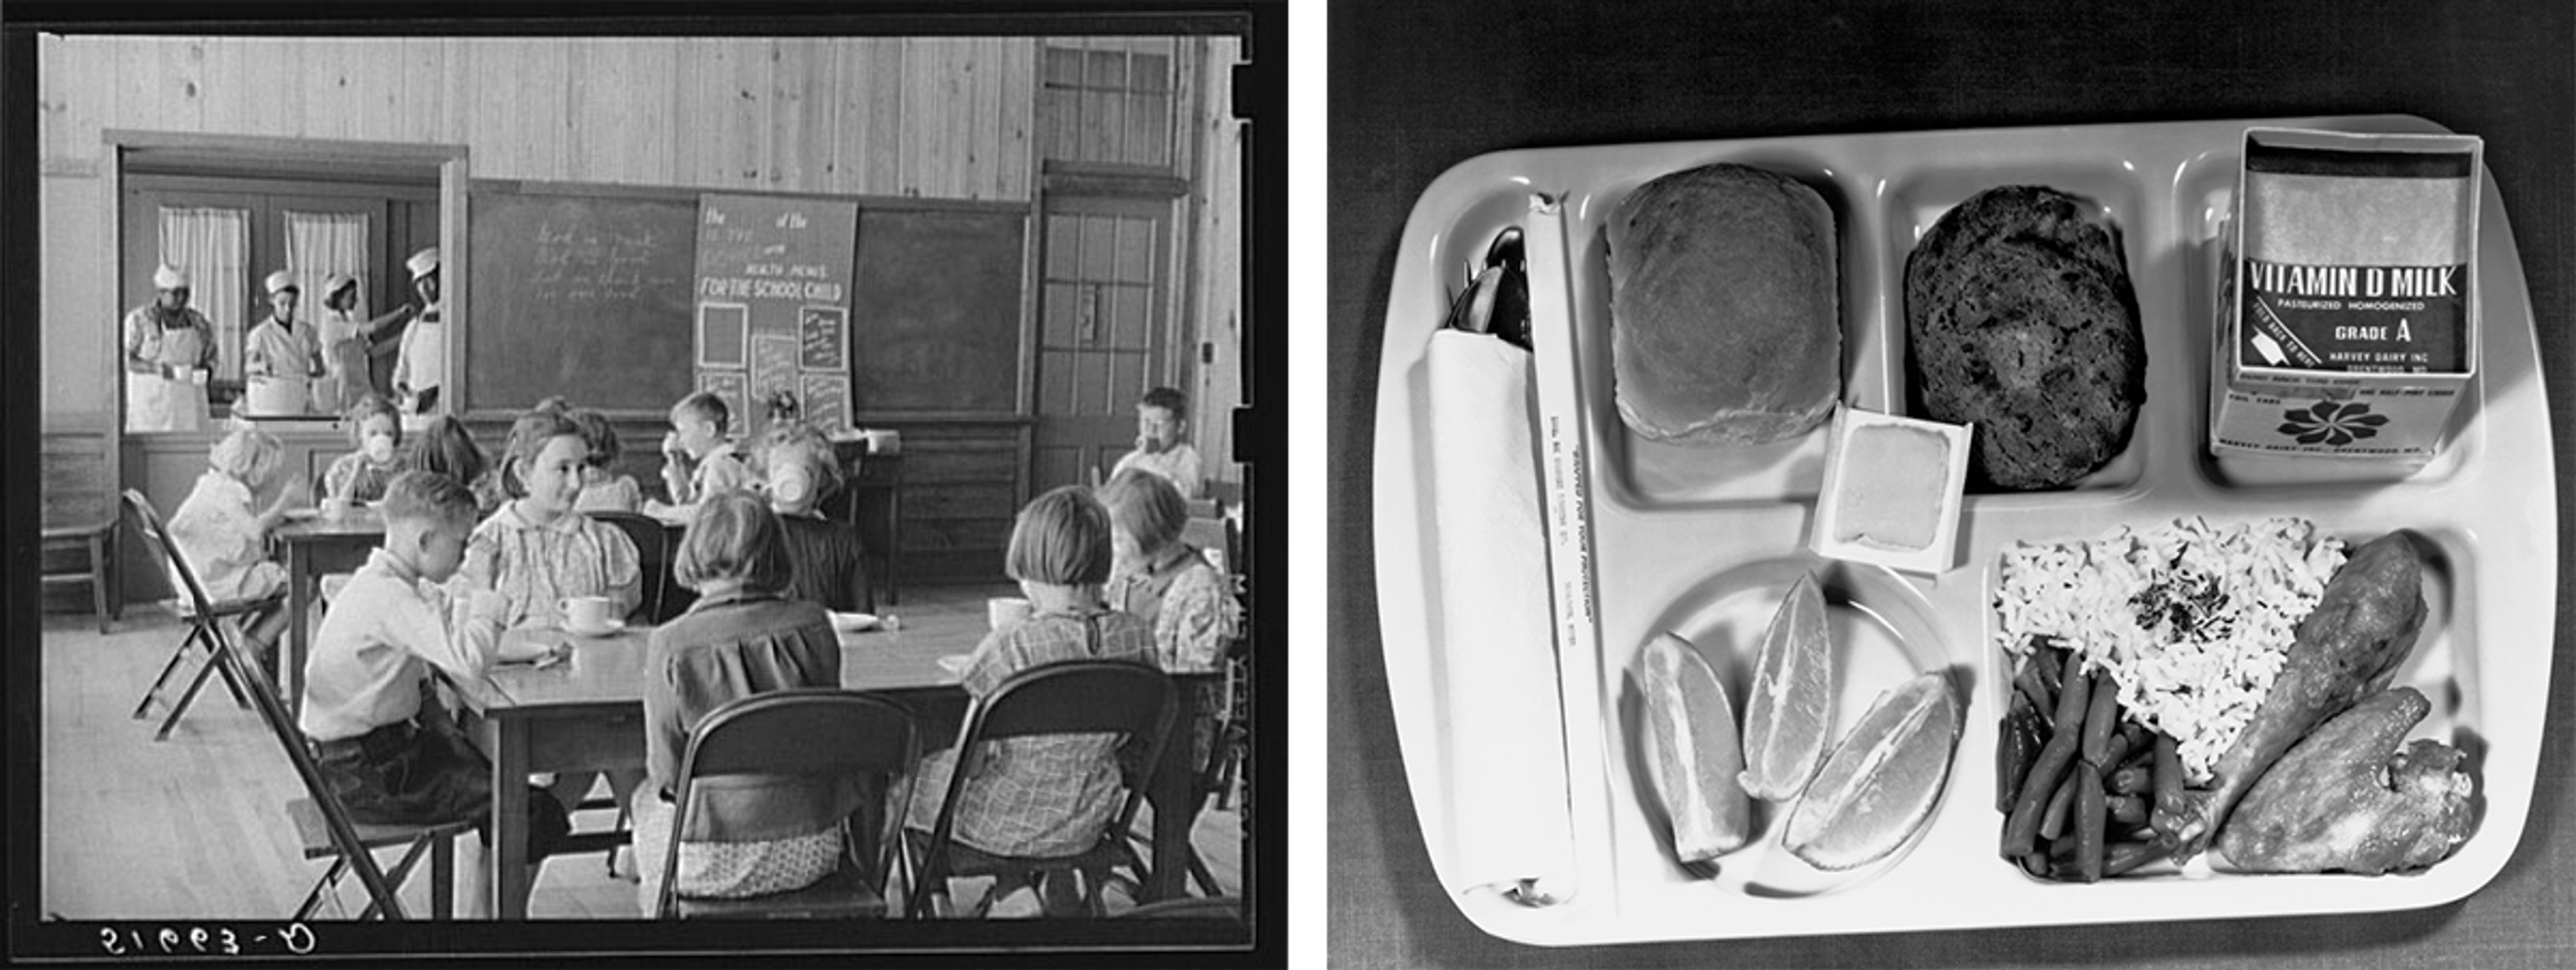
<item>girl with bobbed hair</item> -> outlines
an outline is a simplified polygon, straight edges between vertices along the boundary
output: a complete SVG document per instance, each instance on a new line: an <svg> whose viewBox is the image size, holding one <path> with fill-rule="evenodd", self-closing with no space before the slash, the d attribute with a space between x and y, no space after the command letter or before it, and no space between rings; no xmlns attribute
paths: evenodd
<svg viewBox="0 0 2576 970"><path fill-rule="evenodd" d="M267 557L266 540L291 508L310 504L310 486L301 475L288 479L267 506L255 508L255 492L268 486L279 470L284 448L276 437L247 427L235 428L209 450L208 468L166 524L171 539L212 602L264 597L284 587L287 578L283 566ZM279 604L244 617L242 633L259 657L269 658L288 616ZM184 600L187 591L175 575L170 578L173 591Z"/></svg>

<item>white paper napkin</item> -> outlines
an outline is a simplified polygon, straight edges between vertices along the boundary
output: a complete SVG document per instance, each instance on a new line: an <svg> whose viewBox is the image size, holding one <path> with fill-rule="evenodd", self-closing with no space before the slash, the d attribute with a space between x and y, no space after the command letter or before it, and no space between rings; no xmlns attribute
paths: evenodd
<svg viewBox="0 0 2576 970"><path fill-rule="evenodd" d="M1444 329L1433 334L1428 354L1435 521L1437 530L1445 720L1451 835L1442 872L1451 892L1526 879L1572 876L1571 828L1541 500L1541 468L1532 433L1536 413L1530 353L1491 336Z"/></svg>

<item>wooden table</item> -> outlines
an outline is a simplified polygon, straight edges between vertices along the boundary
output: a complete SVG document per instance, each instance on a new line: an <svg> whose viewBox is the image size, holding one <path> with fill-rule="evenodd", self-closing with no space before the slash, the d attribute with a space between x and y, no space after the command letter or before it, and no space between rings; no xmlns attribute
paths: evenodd
<svg viewBox="0 0 2576 970"><path fill-rule="evenodd" d="M632 628L604 637L584 637L548 630L510 631L504 639L518 643L534 637L572 643L570 659L542 669L513 666L496 669L479 682L453 684L462 705L477 715L472 733L493 764L493 865L496 918L524 919L530 886L498 874L519 872L527 857L525 820L528 774L645 768L644 700L648 630ZM940 657L971 652L987 630L982 616L958 613L905 622L900 630L842 634L842 686L888 694L916 712L927 748L954 738L969 702L968 694L937 664ZM1154 849L1145 902L1179 895L1186 872L1189 833L1198 808L1191 795L1190 719L1177 716L1160 765L1146 793L1154 808ZM1213 678L1215 674L1184 674L1173 678L1182 688Z"/></svg>
<svg viewBox="0 0 2576 970"><path fill-rule="evenodd" d="M283 700L290 714L300 714L304 673L311 635L307 624L320 577L328 572L351 571L363 565L369 551L382 544L385 528L380 511L372 505L354 508L338 518L324 515L281 523L272 534L283 547L289 581L287 606L289 610L288 648L277 681L284 689Z"/></svg>

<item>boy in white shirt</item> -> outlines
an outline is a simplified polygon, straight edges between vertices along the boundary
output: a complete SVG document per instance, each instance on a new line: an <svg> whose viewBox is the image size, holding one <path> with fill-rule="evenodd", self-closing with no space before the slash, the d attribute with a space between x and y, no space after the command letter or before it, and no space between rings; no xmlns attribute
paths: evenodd
<svg viewBox="0 0 2576 970"><path fill-rule="evenodd" d="M498 593L480 592L453 600L440 585L457 571L478 510L472 491L442 474L414 470L401 473L388 487L382 508L386 529L384 543L336 596L317 631L307 666L300 729L310 739L321 774L356 822L385 824L432 824L470 818L478 821L479 839L461 846L456 905L461 916L489 916L491 893L485 859L492 799L489 762L464 739L428 693L431 665L457 679L478 679L503 656L500 640L506 602ZM540 788L529 792L530 869L520 877L533 880L535 865L569 831L565 809Z"/></svg>
<svg viewBox="0 0 2576 970"><path fill-rule="evenodd" d="M1156 387L1149 391L1137 406L1139 432L1134 450L1121 457L1110 472L1110 478L1132 467L1152 472L1171 481L1186 499L1199 497L1202 487L1200 458L1193 446L1181 440L1186 428L1187 397L1179 390L1169 387Z"/></svg>
<svg viewBox="0 0 2576 970"><path fill-rule="evenodd" d="M721 397L702 391L690 394L673 407L668 418L673 429L663 440L664 463L663 478L672 506L690 506L710 492L750 487L752 479L748 469L727 437L731 410Z"/></svg>

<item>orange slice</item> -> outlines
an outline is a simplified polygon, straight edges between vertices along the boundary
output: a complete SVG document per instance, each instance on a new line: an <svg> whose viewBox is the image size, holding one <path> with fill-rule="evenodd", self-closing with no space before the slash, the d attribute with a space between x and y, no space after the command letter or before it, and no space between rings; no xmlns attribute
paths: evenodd
<svg viewBox="0 0 2576 970"><path fill-rule="evenodd" d="M1784 841L1790 852L1818 869L1839 871L1871 863L1894 853L1928 818L1944 785L1960 729L1960 712L1944 675L1925 673L1880 696L1851 732L1835 748L1789 816Z"/></svg>
<svg viewBox="0 0 2576 970"><path fill-rule="evenodd" d="M1796 797L1816 771L1831 730L1835 690L1832 680L1833 661L1821 591L1812 574L1801 574L1774 615L1764 635L1747 701L1744 756L1747 764L1740 782L1749 794L1775 802Z"/></svg>
<svg viewBox="0 0 2576 970"><path fill-rule="evenodd" d="M1685 863L1706 860L1743 846L1751 835L1751 801L1735 780L1743 762L1733 712L1718 678L1696 649L1680 637L1665 632L1649 643L1642 659L1642 692L1657 771L1657 784L1670 820L1676 856Z"/></svg>

